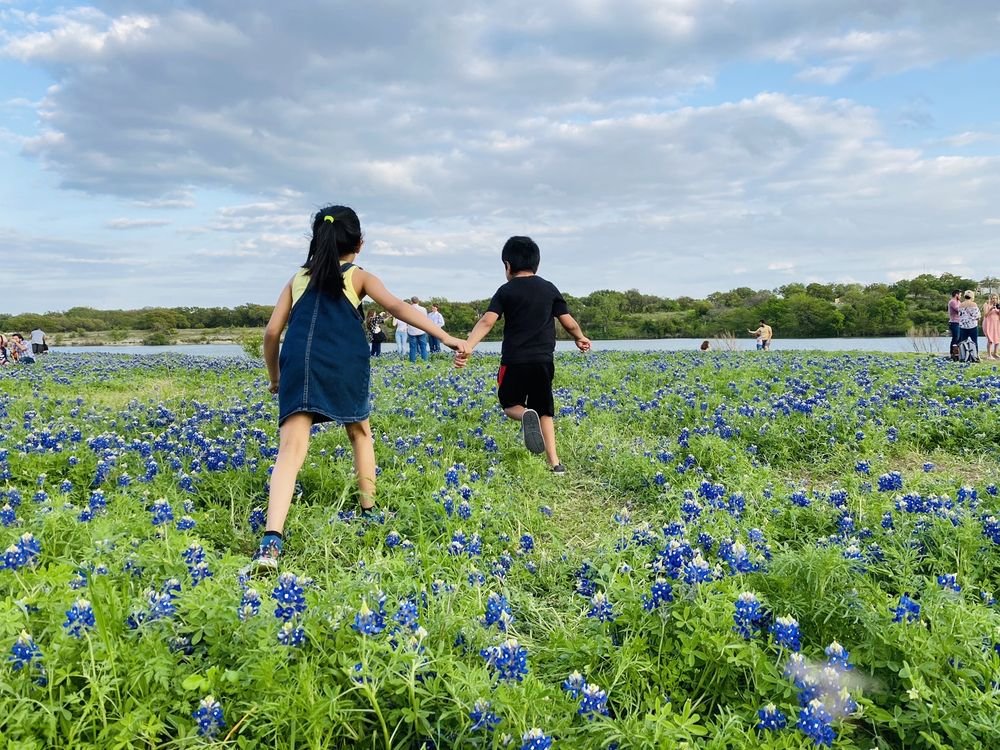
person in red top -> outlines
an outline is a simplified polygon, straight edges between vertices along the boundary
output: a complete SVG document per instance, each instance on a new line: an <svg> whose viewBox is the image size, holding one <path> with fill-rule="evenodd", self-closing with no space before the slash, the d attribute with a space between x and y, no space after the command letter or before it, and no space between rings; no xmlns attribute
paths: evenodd
<svg viewBox="0 0 1000 750"><path fill-rule="evenodd" d="M950 345L953 347L959 343L960 330L959 319L959 310L961 298L961 290L953 290L951 298L948 304L949 324L949 329L951 337Z"/></svg>

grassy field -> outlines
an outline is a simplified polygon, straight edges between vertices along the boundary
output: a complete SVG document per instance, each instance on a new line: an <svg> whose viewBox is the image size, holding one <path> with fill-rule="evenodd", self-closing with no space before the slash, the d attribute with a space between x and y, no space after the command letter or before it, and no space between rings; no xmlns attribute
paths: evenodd
<svg viewBox="0 0 1000 750"><path fill-rule="evenodd" d="M41 366L0 370L0 645L8 653L0 672L0 748L204 747L738 748L927 748L1000 746L1000 620L995 603L1000 567L998 464L1000 373L991 365L963 366L932 357L775 352L558 355L557 430L567 476L554 476L521 446L516 426L503 420L493 395L496 358L484 356L457 372L445 357L414 367L391 356L373 363L373 425L379 472L379 518L357 517L349 445L340 427L318 427L291 512L281 576L247 578L244 572L258 541L276 443L275 408L259 361L176 356L50 355Z"/></svg>

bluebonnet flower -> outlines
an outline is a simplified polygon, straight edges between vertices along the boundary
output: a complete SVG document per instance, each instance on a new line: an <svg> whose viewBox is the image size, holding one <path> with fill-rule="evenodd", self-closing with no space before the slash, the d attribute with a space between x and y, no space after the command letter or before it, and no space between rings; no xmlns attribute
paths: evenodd
<svg viewBox="0 0 1000 750"><path fill-rule="evenodd" d="M931 462L925 462L922 466L924 472L931 472L935 469L935 465Z"/></svg>
<svg viewBox="0 0 1000 750"><path fill-rule="evenodd" d="M485 575L477 569L471 569L467 576L467 580L470 586L484 585L486 581Z"/></svg>
<svg viewBox="0 0 1000 750"><path fill-rule="evenodd" d="M771 631L775 638L777 645L782 648L786 648L794 652L798 652L801 648L800 637L800 629L798 621L790 616L786 616L777 618L771 627Z"/></svg>
<svg viewBox="0 0 1000 750"><path fill-rule="evenodd" d="M888 531L893 529L894 525L893 516L891 511L886 511L883 515L881 520L881 524L882 528Z"/></svg>
<svg viewBox="0 0 1000 750"><path fill-rule="evenodd" d="M418 610L416 602L411 599L406 599L401 601L394 617L395 621L401 626L407 628L412 631L416 631L419 627L418 616Z"/></svg>
<svg viewBox="0 0 1000 750"><path fill-rule="evenodd" d="M849 652L840 645L835 639L825 650L828 660L827 662L828 666L836 667L845 670L849 670L853 668L849 661Z"/></svg>
<svg viewBox="0 0 1000 750"><path fill-rule="evenodd" d="M539 510L542 514L547 517L552 517L553 513L552 508L546 505L544 505L539 508Z"/></svg>
<svg viewBox="0 0 1000 750"><path fill-rule="evenodd" d="M749 553L745 545L740 542L737 542L726 546L725 550L720 546L719 554L725 560L733 574L740 573L753 572L759 567L750 560Z"/></svg>
<svg viewBox="0 0 1000 750"><path fill-rule="evenodd" d="M520 541L520 546L521 550L525 553L530 553L534 548L535 543L533 538L531 534L526 533L521 536Z"/></svg>
<svg viewBox="0 0 1000 750"><path fill-rule="evenodd" d="M803 490L796 490L791 494L790 501L795 505L801 507L809 507L810 501L805 491Z"/></svg>
<svg viewBox="0 0 1000 750"><path fill-rule="evenodd" d="M195 520L190 515L186 515L177 521L176 528L180 531L187 531L195 528L196 524Z"/></svg>
<svg viewBox="0 0 1000 750"><path fill-rule="evenodd" d="M30 634L23 630L22 631L12 647L8 660L12 665L14 671L19 671L25 668L29 668L33 665L38 668L44 673L40 663L42 656L41 650L37 645Z"/></svg>
<svg viewBox="0 0 1000 750"><path fill-rule="evenodd" d="M593 719L595 715L608 715L607 703L608 697L607 693L595 684L587 683L583 689L580 698L580 705L577 713L589 720Z"/></svg>
<svg viewBox="0 0 1000 750"><path fill-rule="evenodd" d="M487 598L485 615L482 621L483 626L488 628L495 623L500 631L505 632L514 619L509 602L505 596L491 591Z"/></svg>
<svg viewBox="0 0 1000 750"><path fill-rule="evenodd" d="M255 616L259 613L261 605L261 601L259 593L254 588L248 588L244 593L239 606L238 616L241 621L245 621Z"/></svg>
<svg viewBox="0 0 1000 750"><path fill-rule="evenodd" d="M957 592L961 592L961 587L957 582L957 574L953 573L948 574L942 574L937 576L937 581L938 585L947 590Z"/></svg>
<svg viewBox="0 0 1000 750"><path fill-rule="evenodd" d="M651 611L659 606L659 604L673 601L673 594L671 585L664 578L658 577L651 586L650 596L643 595L642 599L644 608L648 611Z"/></svg>
<svg viewBox="0 0 1000 750"><path fill-rule="evenodd" d="M485 648L480 651L480 655L484 658L487 664L496 674L498 679L508 681L515 680L520 682L528 672L527 655L527 649L519 645L516 639L509 639L499 645Z"/></svg>
<svg viewBox="0 0 1000 750"><path fill-rule="evenodd" d="M73 484L70 480L66 479L61 482L59 489L61 493L66 494L72 492L73 488Z"/></svg>
<svg viewBox="0 0 1000 750"><path fill-rule="evenodd" d="M522 735L522 743L521 750L550 750L553 741L551 737L547 735L539 728L533 728Z"/></svg>
<svg viewBox="0 0 1000 750"><path fill-rule="evenodd" d="M610 622L614 620L615 616L612 605L608 600L605 593L598 591L591 597L591 607L587 614L588 617L597 619L602 622Z"/></svg>
<svg viewBox="0 0 1000 750"><path fill-rule="evenodd" d="M861 460L856 462L855 467L855 471L860 474L865 475L869 475L871 470L869 462L865 460Z"/></svg>
<svg viewBox="0 0 1000 750"><path fill-rule="evenodd" d="M63 627L69 635L75 638L82 638L85 632L95 627L95 618L91 603L87 599L80 598L75 601L71 607L66 613L66 620L63 624Z"/></svg>
<svg viewBox="0 0 1000 750"><path fill-rule="evenodd" d="M764 616L759 601L753 592L743 592L738 597L735 604L734 619L734 630L747 640L752 638L754 631L758 629Z"/></svg>
<svg viewBox="0 0 1000 750"><path fill-rule="evenodd" d="M210 695L203 698L198 707L192 715L197 722L199 736L212 740L222 732L227 726L221 705Z"/></svg>
<svg viewBox="0 0 1000 750"><path fill-rule="evenodd" d="M562 684L562 689L569 694L570 698L575 699L579 698L582 694L584 688L587 684L582 674L578 671L573 671Z"/></svg>
<svg viewBox="0 0 1000 750"><path fill-rule="evenodd" d="M492 706L489 700L480 699L476 701L472 710L469 716L473 722L472 731L486 730L492 732L497 725L503 720L491 710Z"/></svg>
<svg viewBox="0 0 1000 750"><path fill-rule="evenodd" d="M616 524L624 526L630 523L631 519L631 513L627 507L623 507L613 515L613 519Z"/></svg>
<svg viewBox="0 0 1000 750"><path fill-rule="evenodd" d="M6 502L1 509L0 507L0 524L6 527L10 527L18 523L14 509Z"/></svg>
<svg viewBox="0 0 1000 750"><path fill-rule="evenodd" d="M280 575L277 583L271 594L271 598L278 603L275 609L275 617L282 621L287 622L297 615L305 611L306 605L303 581L295 575L289 572L285 572Z"/></svg>
<svg viewBox="0 0 1000 750"><path fill-rule="evenodd" d="M683 580L689 584L698 584L704 582L710 581L714 578L714 574L707 561L706 562L699 552L692 560L684 565L683 572Z"/></svg>
<svg viewBox="0 0 1000 750"><path fill-rule="evenodd" d="M995 544L1000 545L1000 521L994 514L983 518L982 522L983 534Z"/></svg>
<svg viewBox="0 0 1000 750"><path fill-rule="evenodd" d="M898 606L895 608L893 622L899 623L902 622L914 622L919 620L921 607L919 603L910 598L906 593L900 597Z"/></svg>
<svg viewBox="0 0 1000 750"><path fill-rule="evenodd" d="M878 479L878 490L881 492L886 492L903 489L903 479L900 471L891 471L882 475Z"/></svg>
<svg viewBox="0 0 1000 750"><path fill-rule="evenodd" d="M385 543L386 547L392 549L399 545L403 541L401 536L396 530L390 530L386 536Z"/></svg>
<svg viewBox="0 0 1000 750"><path fill-rule="evenodd" d="M362 635L376 635L385 629L385 618L380 606L379 611L373 611L368 607L367 603L364 599L361 606L355 617L352 627L355 631Z"/></svg>
<svg viewBox="0 0 1000 750"><path fill-rule="evenodd" d="M817 745L831 746L837 735L831 725L833 718L820 699L813 699L800 712L797 727Z"/></svg>
<svg viewBox="0 0 1000 750"><path fill-rule="evenodd" d="M472 509L470 503L464 499L459 503L457 511L459 518L466 520L470 520L472 513Z"/></svg>
<svg viewBox="0 0 1000 750"><path fill-rule="evenodd" d="M161 526L173 522L174 518L173 510L169 502L164 498L160 498L153 503L151 510L151 521L154 526Z"/></svg>
<svg viewBox="0 0 1000 750"><path fill-rule="evenodd" d="M251 527L251 531L255 534L264 528L266 521L266 512L265 508L261 506L257 506L251 510L248 520Z"/></svg>
<svg viewBox="0 0 1000 750"><path fill-rule="evenodd" d="M784 713L777 708L774 703L770 703L758 710L759 720L756 726L757 730L778 731L784 729L787 724L787 719Z"/></svg>
<svg viewBox="0 0 1000 750"><path fill-rule="evenodd" d="M282 645L290 647L299 647L305 644L306 640L306 635L304 630L301 626L297 626L289 621L285 621L279 630L277 637L278 642Z"/></svg>
<svg viewBox="0 0 1000 750"><path fill-rule="evenodd" d="M14 571L26 566L33 567L36 563L41 550L40 544L31 533L25 533L14 543L6 549L0 562L0 569L8 569Z"/></svg>

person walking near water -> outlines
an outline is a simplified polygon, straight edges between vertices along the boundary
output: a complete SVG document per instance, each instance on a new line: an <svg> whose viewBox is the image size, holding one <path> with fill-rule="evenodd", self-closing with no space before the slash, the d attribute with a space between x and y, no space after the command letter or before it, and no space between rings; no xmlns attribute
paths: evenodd
<svg viewBox="0 0 1000 750"><path fill-rule="evenodd" d="M466 343L446 333L414 308L391 294L377 277L353 264L364 244L359 218L351 208L333 205L315 214L307 258L302 268L284 285L264 333L264 357L270 382L268 391L278 394L279 449L270 480L266 530L254 559L257 568L276 568L283 546L283 530L294 492L296 480L307 453L311 433L315 424L330 421L343 424L352 447L361 511L369 515L374 507L376 466L370 422L370 351L363 326L362 299L367 295L395 318L420 326L441 338L446 346L467 354ZM279 350L279 343L287 326L287 331Z"/></svg>
<svg viewBox="0 0 1000 750"><path fill-rule="evenodd" d="M1000 359L1000 352L998 348L1000 344L1000 296L992 294L982 309L981 323L983 332L987 339L987 351L986 358L994 360Z"/></svg>
<svg viewBox="0 0 1000 750"><path fill-rule="evenodd" d="M975 301L975 293L971 290L966 290L963 294L963 299L959 307L959 324L960 328L959 343L959 348L966 339L971 340L973 347L969 360L978 361L978 325L980 317L980 310Z"/></svg>
<svg viewBox="0 0 1000 750"><path fill-rule="evenodd" d="M445 324L445 320L441 313L440 313L438 305L432 303L428 316L434 323L443 328ZM429 347L430 353L435 353L440 352L440 341L435 337L431 336L429 339Z"/></svg>
<svg viewBox="0 0 1000 750"><path fill-rule="evenodd" d="M397 353L401 356L406 356L407 344L406 323L400 319L394 317L393 321L394 331L394 339L397 346Z"/></svg>
<svg viewBox="0 0 1000 750"><path fill-rule="evenodd" d="M950 348L953 358L957 358L958 355L957 348L960 336L959 311L961 300L961 290L952 290L951 298L948 303L948 324L951 337Z"/></svg>
<svg viewBox="0 0 1000 750"><path fill-rule="evenodd" d="M764 319L760 319L758 329L752 330L748 330L748 333L756 336L756 350L769 351L773 333L772 328L768 325Z"/></svg>
<svg viewBox="0 0 1000 750"><path fill-rule="evenodd" d="M30 332L30 342L32 353L35 357L40 355L48 350L45 334L39 327Z"/></svg>
<svg viewBox="0 0 1000 750"><path fill-rule="evenodd" d="M425 329L409 323L406 328L406 333L409 346L409 359L411 363L415 363L418 354L423 361L428 360L428 345L427 341L428 333ZM427 320L427 310L419 304L419 297L413 296L410 300L411 307Z"/></svg>

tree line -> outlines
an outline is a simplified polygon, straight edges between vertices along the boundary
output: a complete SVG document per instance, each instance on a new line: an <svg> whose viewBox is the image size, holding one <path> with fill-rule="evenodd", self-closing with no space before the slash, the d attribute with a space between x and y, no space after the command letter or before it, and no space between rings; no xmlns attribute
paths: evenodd
<svg viewBox="0 0 1000 750"><path fill-rule="evenodd" d="M979 282L951 274L923 275L889 284L790 283L768 291L742 287L725 292L714 292L702 300L690 297L664 298L632 291L599 290L582 297L565 296L572 312L591 339L630 339L683 337L710 338L730 333L740 336L763 318L774 328L776 337L792 338L905 335L915 328L944 335L947 330L946 304L952 289L974 289L987 294L1000 286L998 279L988 278ZM271 306L248 303L234 308L212 307L145 308L137 310L102 310L78 306L59 312L0 315L0 331L26 331L39 327L49 333L125 332L134 330L165 333L178 329L253 328L265 326L271 312ZM438 303L449 330L461 333L470 330L489 303L488 298L459 303L433 297L424 304ZM496 327L492 337L500 336L503 327Z"/></svg>

